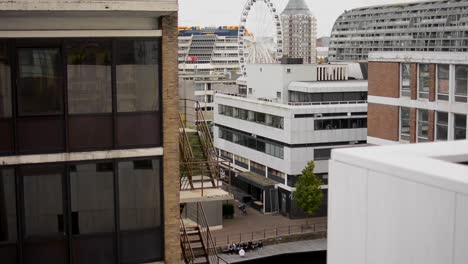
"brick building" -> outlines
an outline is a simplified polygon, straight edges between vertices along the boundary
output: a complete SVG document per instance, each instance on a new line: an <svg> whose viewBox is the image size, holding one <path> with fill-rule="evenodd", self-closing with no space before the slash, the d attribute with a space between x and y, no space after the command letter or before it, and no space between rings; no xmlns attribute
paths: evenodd
<svg viewBox="0 0 468 264"><path fill-rule="evenodd" d="M468 91L468 53L410 52L375 52L369 55L368 135L368 143L380 145L390 144L467 139Z"/></svg>
<svg viewBox="0 0 468 264"><path fill-rule="evenodd" d="M0 260L2 264L25 263L154 263L161 261L180 264L179 218L179 200L177 58L177 0L118 1L112 0L85 0L81 1L59 0L0 0Z"/></svg>

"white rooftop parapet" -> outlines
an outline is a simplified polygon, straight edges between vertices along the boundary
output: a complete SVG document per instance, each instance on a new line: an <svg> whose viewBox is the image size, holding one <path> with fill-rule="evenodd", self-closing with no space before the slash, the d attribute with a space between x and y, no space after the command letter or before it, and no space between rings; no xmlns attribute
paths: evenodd
<svg viewBox="0 0 468 264"><path fill-rule="evenodd" d="M468 256L468 166L461 163L468 162L468 141L452 141L454 142L432 143L333 150L329 171L328 264L360 263L377 263L382 264L405 263L422 263L429 264L450 263L459 264L466 263Z"/></svg>

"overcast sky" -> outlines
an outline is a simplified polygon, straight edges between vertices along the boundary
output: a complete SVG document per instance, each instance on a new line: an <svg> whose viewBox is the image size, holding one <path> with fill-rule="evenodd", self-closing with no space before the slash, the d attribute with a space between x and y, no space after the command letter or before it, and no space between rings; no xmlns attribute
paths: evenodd
<svg viewBox="0 0 468 264"><path fill-rule="evenodd" d="M235 25L239 24L240 14L246 0L179 0L180 9L179 16L179 24L182 25L192 26L196 25L205 26ZM317 19L318 33L318 37L325 36L329 36L335 20L344 10L348 10L359 7L392 3L411 2L415 0L319 0L306 0L309 7Z"/></svg>

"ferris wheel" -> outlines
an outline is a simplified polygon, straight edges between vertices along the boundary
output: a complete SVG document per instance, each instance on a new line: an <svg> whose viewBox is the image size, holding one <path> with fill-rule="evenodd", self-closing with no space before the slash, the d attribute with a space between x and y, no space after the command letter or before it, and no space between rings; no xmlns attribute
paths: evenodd
<svg viewBox="0 0 468 264"><path fill-rule="evenodd" d="M246 64L251 63L275 63L279 62L283 55L283 33L280 15L274 0L247 0L241 14L240 24L238 34L239 60L241 73L246 77ZM275 0L281 2L285 2L282 0Z"/></svg>

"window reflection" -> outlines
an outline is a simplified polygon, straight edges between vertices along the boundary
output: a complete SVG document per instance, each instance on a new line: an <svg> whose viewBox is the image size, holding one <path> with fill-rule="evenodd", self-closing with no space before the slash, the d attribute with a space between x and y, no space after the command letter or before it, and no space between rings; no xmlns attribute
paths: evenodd
<svg viewBox="0 0 468 264"><path fill-rule="evenodd" d="M11 107L11 78L9 56L8 49L6 44L0 41L0 118L7 117L11 117L12 112Z"/></svg>
<svg viewBox="0 0 468 264"><path fill-rule="evenodd" d="M90 113L110 113L112 109L111 70L111 52L110 43L92 42L73 42L68 45L67 50L67 66L69 114Z"/></svg>
<svg viewBox="0 0 468 264"><path fill-rule="evenodd" d="M117 104L118 112L159 111L159 41L153 40L120 40L116 42L117 50L116 58L117 98Z"/></svg>
<svg viewBox="0 0 468 264"><path fill-rule="evenodd" d="M20 115L25 116L48 114L58 114L62 113L62 79L59 68L61 63L60 54L60 50L55 48L20 48L18 51L18 70L18 110Z"/></svg>

